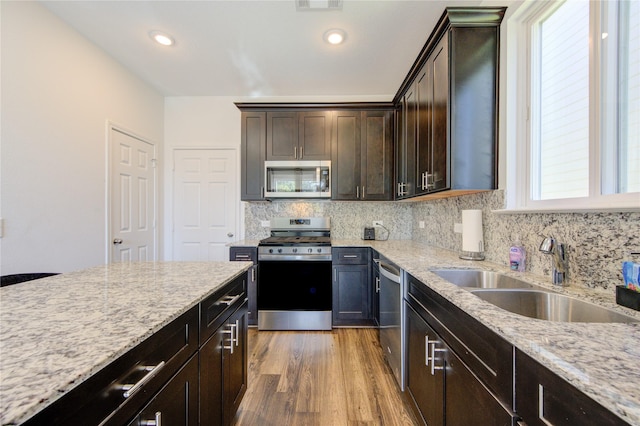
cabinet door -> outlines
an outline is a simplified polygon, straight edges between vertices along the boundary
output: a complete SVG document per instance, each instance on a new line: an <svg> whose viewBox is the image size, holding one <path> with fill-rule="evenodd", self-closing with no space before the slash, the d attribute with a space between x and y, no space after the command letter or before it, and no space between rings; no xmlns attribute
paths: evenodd
<svg viewBox="0 0 640 426"><path fill-rule="evenodd" d="M264 200L264 172L266 128L266 112L242 112L241 139L241 198L243 201Z"/></svg>
<svg viewBox="0 0 640 426"><path fill-rule="evenodd" d="M398 144L397 161L398 172L397 177L396 194L397 198L406 198L415 194L415 157L416 135L417 106L415 85L412 85L403 97L402 104L402 136Z"/></svg>
<svg viewBox="0 0 640 426"><path fill-rule="evenodd" d="M443 370L434 370L432 375L431 365L432 361L430 352L431 342L439 340L438 336L418 314L407 304L406 314L407 344L407 381L406 386L420 414L427 425L444 425L444 377Z"/></svg>
<svg viewBox="0 0 640 426"><path fill-rule="evenodd" d="M255 265L248 271L249 275L247 288L248 306L248 324L251 325L257 326L258 322L257 295L258 269L259 265Z"/></svg>
<svg viewBox="0 0 640 426"><path fill-rule="evenodd" d="M392 139L393 117L391 111L362 111L361 149L361 181L360 200L391 200L393 196L392 185L393 144Z"/></svg>
<svg viewBox="0 0 640 426"><path fill-rule="evenodd" d="M267 145L266 160L294 160L298 159L298 121L297 112L287 111L280 111L276 112L268 112L266 116L267 125L266 147Z"/></svg>
<svg viewBox="0 0 640 426"><path fill-rule="evenodd" d="M299 129L298 144L298 160L331 160L331 135L332 113L329 111L312 111L308 112L298 112Z"/></svg>
<svg viewBox="0 0 640 426"><path fill-rule="evenodd" d="M223 349L223 341L228 343L229 337L227 332L228 328L226 325L217 330L205 344L201 346L199 353L200 363L200 423L204 425L223 425L223 372L224 368Z"/></svg>
<svg viewBox="0 0 640 426"><path fill-rule="evenodd" d="M454 425L483 426L487 425L502 426L511 426L514 422L515 415L507 410L479 380L448 346L442 346L445 350L443 354L446 365L445 406L445 418L447 424Z"/></svg>
<svg viewBox="0 0 640 426"><path fill-rule="evenodd" d="M183 367L163 388L140 413L138 417L138 422L133 424L145 425L150 424L183 425L198 425L198 357L194 355ZM153 420L157 423L148 423Z"/></svg>
<svg viewBox="0 0 640 426"><path fill-rule="evenodd" d="M428 178L429 188L429 192L442 190L450 188L449 157L449 71L448 37L446 33L439 42L433 52L430 58L429 63L432 68L433 80L433 120L431 172L433 175Z"/></svg>
<svg viewBox="0 0 640 426"><path fill-rule="evenodd" d="M371 323L371 288L369 284L369 265L341 265L334 267L333 296L333 325L339 326L350 325L367 325Z"/></svg>
<svg viewBox="0 0 640 426"><path fill-rule="evenodd" d="M372 268L372 285L371 283L372 291L372 314L375 326L379 328L380 322L380 275L379 268L377 265Z"/></svg>
<svg viewBox="0 0 640 426"><path fill-rule="evenodd" d="M359 193L361 170L360 171L361 164L360 160L361 156L361 115L359 111L336 111L333 120L332 163L332 199L337 200L357 200Z"/></svg>
<svg viewBox="0 0 640 426"><path fill-rule="evenodd" d="M232 338L228 345L225 343L225 351L222 356L229 359L224 363L226 370L222 373L225 375L224 382L224 412L225 424L230 425L233 419L247 388L247 323L247 303L245 302L233 315L229 320L228 323L233 333Z"/></svg>
<svg viewBox="0 0 640 426"><path fill-rule="evenodd" d="M417 78L417 126L416 149L416 194L422 194L428 192L429 186L429 179L432 168L432 139L433 95L433 82L432 61L427 61Z"/></svg>

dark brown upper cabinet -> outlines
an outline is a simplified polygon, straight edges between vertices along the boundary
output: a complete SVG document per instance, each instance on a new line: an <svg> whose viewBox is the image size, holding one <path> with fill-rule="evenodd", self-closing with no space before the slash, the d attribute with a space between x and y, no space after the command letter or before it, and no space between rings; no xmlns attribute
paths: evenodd
<svg viewBox="0 0 640 426"><path fill-rule="evenodd" d="M331 111L276 111L267 113L267 132L266 159L278 161L317 160L331 160Z"/></svg>
<svg viewBox="0 0 640 426"><path fill-rule="evenodd" d="M358 110L338 111L334 112L332 139L332 200L349 200L370 201L391 200L393 196L392 184L393 148L393 109L385 110L363 111Z"/></svg>
<svg viewBox="0 0 640 426"><path fill-rule="evenodd" d="M264 182L265 174L264 165L266 149L266 112L260 111L243 111L241 114L241 200L248 201L264 200Z"/></svg>
<svg viewBox="0 0 640 426"><path fill-rule="evenodd" d="M497 139L499 28L505 8L447 8L404 81L394 99L401 127L397 133L396 166L396 198L401 199L419 196L442 197L497 188Z"/></svg>

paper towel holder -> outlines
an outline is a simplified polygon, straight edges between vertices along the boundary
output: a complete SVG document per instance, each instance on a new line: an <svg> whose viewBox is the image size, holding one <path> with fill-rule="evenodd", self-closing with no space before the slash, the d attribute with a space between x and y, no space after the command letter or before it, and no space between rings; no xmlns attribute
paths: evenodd
<svg viewBox="0 0 640 426"><path fill-rule="evenodd" d="M461 251L460 255L459 256L460 259L478 261L485 260L484 251L483 245L481 241L479 243L479 250L481 251Z"/></svg>
<svg viewBox="0 0 640 426"><path fill-rule="evenodd" d="M462 210L462 245L459 257L465 260L480 261L485 259L484 252L483 223L482 225L482 210L478 209L473 210Z"/></svg>

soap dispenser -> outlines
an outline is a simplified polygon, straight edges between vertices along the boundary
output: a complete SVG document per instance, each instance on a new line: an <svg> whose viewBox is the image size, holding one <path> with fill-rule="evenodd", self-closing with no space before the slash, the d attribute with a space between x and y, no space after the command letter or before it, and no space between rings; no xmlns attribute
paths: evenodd
<svg viewBox="0 0 640 426"><path fill-rule="evenodd" d="M519 235L516 235L516 239L511 246L509 252L509 260L510 268L512 271L525 272L526 255L525 247L520 243Z"/></svg>

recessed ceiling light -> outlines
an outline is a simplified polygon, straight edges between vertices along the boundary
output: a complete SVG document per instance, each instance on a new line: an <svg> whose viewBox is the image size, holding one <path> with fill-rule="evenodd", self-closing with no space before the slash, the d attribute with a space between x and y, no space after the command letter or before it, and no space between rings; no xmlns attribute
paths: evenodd
<svg viewBox="0 0 640 426"><path fill-rule="evenodd" d="M149 34L152 39L158 43L165 46L170 46L174 44L175 42L173 38L169 35L160 31L151 31Z"/></svg>
<svg viewBox="0 0 640 426"><path fill-rule="evenodd" d="M327 42L334 45L341 44L346 38L346 32L340 29L331 29L327 31L323 34L323 39Z"/></svg>

